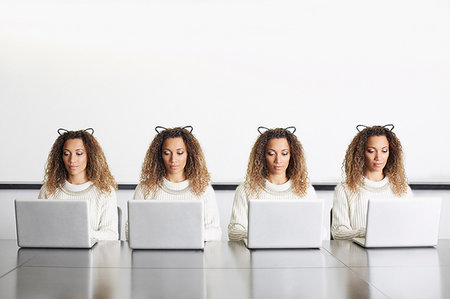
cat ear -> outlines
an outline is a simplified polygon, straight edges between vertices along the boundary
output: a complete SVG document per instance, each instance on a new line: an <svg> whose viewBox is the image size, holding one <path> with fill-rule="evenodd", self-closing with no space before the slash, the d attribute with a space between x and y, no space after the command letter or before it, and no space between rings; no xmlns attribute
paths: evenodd
<svg viewBox="0 0 450 299"><path fill-rule="evenodd" d="M290 126L284 129L292 133L293 135L296 131L296 127L294 126Z"/></svg>
<svg viewBox="0 0 450 299"><path fill-rule="evenodd" d="M265 133L268 129L269 131L269 128L261 126L257 128L258 132L261 134Z"/></svg>
<svg viewBox="0 0 450 299"><path fill-rule="evenodd" d="M61 129L60 127L57 131L57 132L60 136L70 131L67 130L62 128Z"/></svg>
<svg viewBox="0 0 450 299"><path fill-rule="evenodd" d="M92 128L88 128L83 131L90 133L92 136L94 133L94 129Z"/></svg>
<svg viewBox="0 0 450 299"><path fill-rule="evenodd" d="M368 126L362 125L357 125L356 128L358 131L359 132L360 132L366 128L368 128Z"/></svg>
<svg viewBox="0 0 450 299"><path fill-rule="evenodd" d="M382 127L389 129L391 132L394 128L394 125L392 124L387 124Z"/></svg>
<svg viewBox="0 0 450 299"><path fill-rule="evenodd" d="M189 125L187 126L182 127L182 129L185 129L189 131L189 133L192 133L193 129L193 127Z"/></svg>
<svg viewBox="0 0 450 299"><path fill-rule="evenodd" d="M158 134L167 129L167 128L161 126L157 126L156 125L155 130Z"/></svg>

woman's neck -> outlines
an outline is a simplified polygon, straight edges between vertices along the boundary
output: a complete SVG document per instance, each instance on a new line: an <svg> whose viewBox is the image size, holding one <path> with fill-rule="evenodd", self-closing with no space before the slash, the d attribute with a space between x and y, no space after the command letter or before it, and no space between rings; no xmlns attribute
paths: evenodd
<svg viewBox="0 0 450 299"><path fill-rule="evenodd" d="M167 180L173 183L178 183L182 182L186 180L185 174L183 173L179 173L181 174L167 174L166 177Z"/></svg>
<svg viewBox="0 0 450 299"><path fill-rule="evenodd" d="M286 183L288 180L287 176L285 174L275 175L270 175L270 173L267 179L270 183L277 185L280 185Z"/></svg>
<svg viewBox="0 0 450 299"><path fill-rule="evenodd" d="M370 172L366 171L364 175L364 177L371 181L373 181L377 182L383 180L385 176L384 176L383 172Z"/></svg>
<svg viewBox="0 0 450 299"><path fill-rule="evenodd" d="M72 176L69 175L67 179L68 182L74 185L80 185L85 183L89 181L88 180L86 174L78 174L80 175Z"/></svg>

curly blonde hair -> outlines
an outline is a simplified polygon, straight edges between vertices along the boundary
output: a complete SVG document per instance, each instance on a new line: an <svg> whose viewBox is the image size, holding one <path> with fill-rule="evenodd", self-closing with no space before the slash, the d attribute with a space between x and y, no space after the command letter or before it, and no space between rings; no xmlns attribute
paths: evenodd
<svg viewBox="0 0 450 299"><path fill-rule="evenodd" d="M369 137L376 136L384 136L387 138L389 145L389 155L386 165L383 170L383 174L388 178L391 184L393 192L396 196L400 196L406 193L408 185L403 163L403 153L401 144L395 133L386 127L378 126L372 126L361 130L353 139L348 148L343 162L342 167L345 172L346 177L345 181L350 191L355 194L359 193L360 189L364 184L364 174L366 170L365 159L365 147Z"/></svg>
<svg viewBox="0 0 450 299"><path fill-rule="evenodd" d="M287 178L291 181L294 193L301 197L306 195L309 184L308 174L303 147L295 135L286 129L277 128L275 129L270 129L266 131L258 137L251 151L249 159L246 177L244 184L246 190L248 190L248 195L258 195L265 187L265 179L267 179L269 174L265 154L268 141L274 138L285 138L289 145L291 154L289 164L286 173Z"/></svg>
<svg viewBox="0 0 450 299"><path fill-rule="evenodd" d="M45 175L43 183L50 195L54 194L61 189L68 177L68 173L63 160L63 148L66 141L70 139L81 139L86 150L87 158L86 172L87 178L101 193L110 194L112 188L117 190L117 185L109 169L105 156L101 147L93 135L84 130L80 130L76 131L67 131L59 136L54 143L50 151L45 168Z"/></svg>
<svg viewBox="0 0 450 299"><path fill-rule="evenodd" d="M153 140L146 153L141 172L140 182L144 189L144 194L146 198L149 194L154 198L158 189L162 188L163 179L166 177L166 169L162 157L162 145L167 138L182 138L186 147L187 155L187 159L184 171L186 179L190 179L190 187L193 193L198 196L204 193L210 181L210 175L207 170L205 157L198 141L191 132L189 132L186 128L177 127L166 129L157 134Z"/></svg>

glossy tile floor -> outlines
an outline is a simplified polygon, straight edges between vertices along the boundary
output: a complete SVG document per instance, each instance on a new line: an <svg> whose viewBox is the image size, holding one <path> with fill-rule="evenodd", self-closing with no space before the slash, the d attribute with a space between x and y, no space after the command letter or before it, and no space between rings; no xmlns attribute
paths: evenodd
<svg viewBox="0 0 450 299"><path fill-rule="evenodd" d="M348 241L325 241L321 249L285 250L249 250L240 242L207 242L204 251L192 250L131 250L125 241L105 241L98 244L92 249L18 249L15 240L0 240L0 298L450 298L450 240L441 240L436 248L374 249L364 249Z"/></svg>

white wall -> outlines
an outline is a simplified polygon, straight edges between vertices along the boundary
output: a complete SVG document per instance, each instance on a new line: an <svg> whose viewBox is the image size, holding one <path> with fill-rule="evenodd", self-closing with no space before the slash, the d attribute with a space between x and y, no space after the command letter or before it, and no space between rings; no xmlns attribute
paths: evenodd
<svg viewBox="0 0 450 299"><path fill-rule="evenodd" d="M37 198L38 194L38 190L0 190L0 239L16 239L15 227L14 204L14 199L19 198ZM437 196L443 199L442 203L440 229L439 238L450 238L450 191L414 191L415 196ZM227 227L230 218L234 191L216 191L216 196L218 204L221 222L222 232L223 232L222 239L227 241ZM122 209L124 215L122 220L123 224L126 220L127 216L126 201L132 198L134 190L117 190L118 204ZM317 191L318 197L325 200L328 209L332 206L333 191ZM329 226L329 215L328 212L325 216L324 222ZM124 225L122 225L123 230ZM124 236L123 231L122 236Z"/></svg>
<svg viewBox="0 0 450 299"><path fill-rule="evenodd" d="M113 173L119 183L137 183L144 154L154 134L154 126L193 125L195 134L203 146L214 183L243 181L250 147L257 136L257 126L278 127L295 126L305 149L312 183L336 183L340 181L340 167L347 145L356 132L355 126L394 123L396 132L403 144L406 156L406 169L411 183L430 182L450 183L450 117L450 12L448 0L389 0L371 1L349 0L241 0L237 1L207 0L142 1L136 0L55 1L3 0L0 4L0 182L41 182L45 162L58 128L77 129L92 127L105 151Z"/></svg>
<svg viewBox="0 0 450 299"><path fill-rule="evenodd" d="M349 0L233 0L229 1L178 0L170 1L148 0L83 1L61 0L2 0L0 6L0 182L41 182L46 159L59 127L74 129L92 127L107 156L112 172L119 183L137 183L144 154L154 134L155 125L169 126L191 125L203 148L214 183L235 183L243 180L251 146L258 134L255 129L261 125L272 127L297 126L297 136L305 147L311 183L338 183L341 177L340 167L347 145L356 132L354 126L394 123L405 152L407 173L410 183L450 183L450 117L450 4L448 0L389 0L371 1ZM37 197L37 191L0 190L0 238L14 238L13 197ZM217 192L225 237L233 192ZM450 237L449 192L429 192L444 197L441 237ZM119 191L119 203L123 208L132 191ZM322 195L330 199L329 192Z"/></svg>

